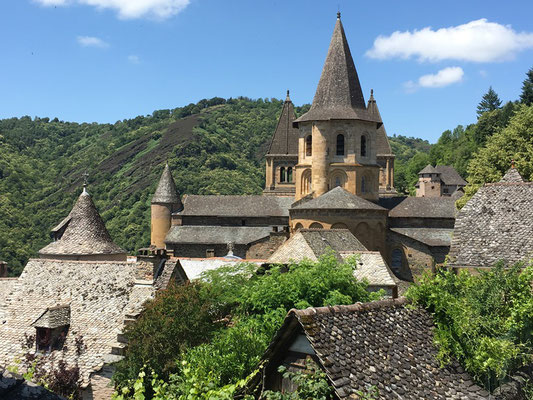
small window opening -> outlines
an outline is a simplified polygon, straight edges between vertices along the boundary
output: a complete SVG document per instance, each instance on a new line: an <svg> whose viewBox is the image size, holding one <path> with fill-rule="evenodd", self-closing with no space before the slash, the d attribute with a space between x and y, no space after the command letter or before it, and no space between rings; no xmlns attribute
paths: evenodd
<svg viewBox="0 0 533 400"><path fill-rule="evenodd" d="M344 156L345 152L345 140L344 135L340 134L338 136L337 134L336 145L336 155Z"/></svg>
<svg viewBox="0 0 533 400"><path fill-rule="evenodd" d="M213 249L207 249L206 252L206 258L210 258L215 257L215 250Z"/></svg>
<svg viewBox="0 0 533 400"><path fill-rule="evenodd" d="M285 167L281 167L280 170L280 182L286 182L286 172Z"/></svg>
<svg viewBox="0 0 533 400"><path fill-rule="evenodd" d="M361 136L361 155L362 157L366 157L367 155L367 139L365 135Z"/></svg>
<svg viewBox="0 0 533 400"><path fill-rule="evenodd" d="M287 182L292 183L293 181L293 172L292 167L288 167L287 170Z"/></svg>
<svg viewBox="0 0 533 400"><path fill-rule="evenodd" d="M312 154L312 135L308 135L306 138L306 146L305 144L306 152L306 156L311 156Z"/></svg>

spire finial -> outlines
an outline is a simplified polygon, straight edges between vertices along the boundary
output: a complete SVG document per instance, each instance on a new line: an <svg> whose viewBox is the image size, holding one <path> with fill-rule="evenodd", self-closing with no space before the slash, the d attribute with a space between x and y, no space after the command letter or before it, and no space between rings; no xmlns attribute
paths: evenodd
<svg viewBox="0 0 533 400"><path fill-rule="evenodd" d="M287 89L286 97L286 101L291 101L289 93L290 93L289 89Z"/></svg>
<svg viewBox="0 0 533 400"><path fill-rule="evenodd" d="M341 14L339 10L337 13L337 19L340 20L341 16Z"/></svg>
<svg viewBox="0 0 533 400"><path fill-rule="evenodd" d="M373 89L371 89L371 96L373 96Z"/></svg>
<svg viewBox="0 0 533 400"><path fill-rule="evenodd" d="M515 161L513 158L511 161L511 168L514 169L515 167Z"/></svg>
<svg viewBox="0 0 533 400"><path fill-rule="evenodd" d="M88 185L88 179L89 175L86 170L82 175L84 180L83 187L82 195L83 194L88 194L87 190L86 189Z"/></svg>

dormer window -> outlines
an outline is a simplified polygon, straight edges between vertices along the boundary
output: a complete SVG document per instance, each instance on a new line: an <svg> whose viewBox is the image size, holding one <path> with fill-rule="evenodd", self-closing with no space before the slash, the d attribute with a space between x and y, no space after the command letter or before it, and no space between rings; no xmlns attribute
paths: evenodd
<svg viewBox="0 0 533 400"><path fill-rule="evenodd" d="M60 350L63 348L68 332L70 324L70 305L65 306L59 306L47 308L36 321L31 324L32 326L36 328L36 351L47 353L56 350Z"/></svg>

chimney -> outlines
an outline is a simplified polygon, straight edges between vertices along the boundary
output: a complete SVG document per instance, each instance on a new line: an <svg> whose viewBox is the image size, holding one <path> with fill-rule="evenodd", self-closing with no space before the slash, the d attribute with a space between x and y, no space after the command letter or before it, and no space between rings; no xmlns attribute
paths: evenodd
<svg viewBox="0 0 533 400"><path fill-rule="evenodd" d="M7 263L3 261L0 260L0 278L5 277L7 277L8 273Z"/></svg>
<svg viewBox="0 0 533 400"><path fill-rule="evenodd" d="M168 258L167 251L164 249L152 246L148 248L142 248L138 250L135 278L138 280L155 281L161 272L165 263Z"/></svg>

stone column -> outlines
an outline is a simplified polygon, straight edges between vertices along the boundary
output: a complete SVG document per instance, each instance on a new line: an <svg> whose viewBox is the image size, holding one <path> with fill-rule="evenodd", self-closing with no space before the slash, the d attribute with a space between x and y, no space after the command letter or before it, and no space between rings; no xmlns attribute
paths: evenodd
<svg viewBox="0 0 533 400"><path fill-rule="evenodd" d="M327 133L324 125L319 127L315 122L312 127L312 189L317 197L327 192L328 190L328 154Z"/></svg>

